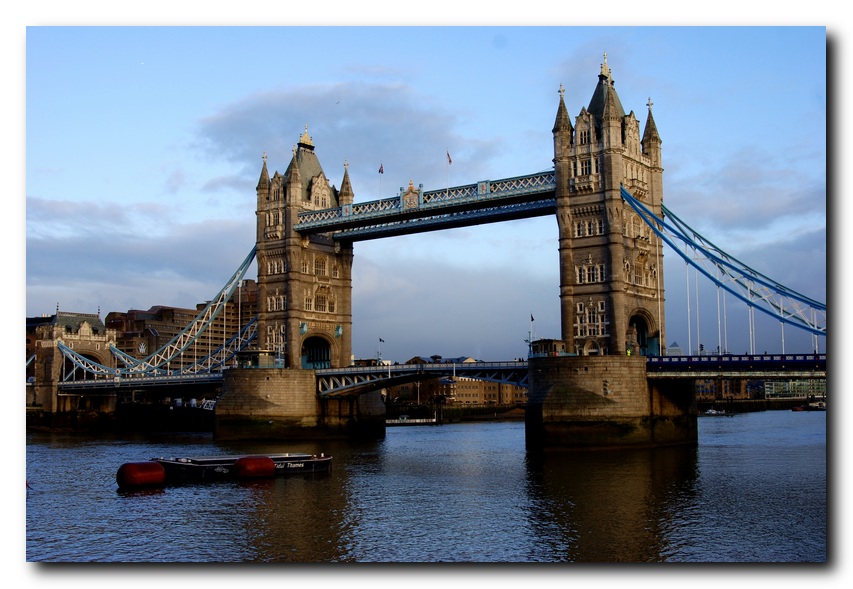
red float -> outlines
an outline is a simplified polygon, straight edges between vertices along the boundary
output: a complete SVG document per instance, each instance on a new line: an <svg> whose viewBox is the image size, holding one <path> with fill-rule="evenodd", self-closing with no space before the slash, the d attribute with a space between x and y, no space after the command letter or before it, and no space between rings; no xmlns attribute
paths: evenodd
<svg viewBox="0 0 853 589"><path fill-rule="evenodd" d="M269 456L246 456L240 458L235 461L234 465L238 478L256 478L271 477L275 475L276 464Z"/></svg>
<svg viewBox="0 0 853 589"><path fill-rule="evenodd" d="M166 479L166 475L164 467L160 463L153 461L129 463L121 465L116 474L116 479L120 489L163 485Z"/></svg>

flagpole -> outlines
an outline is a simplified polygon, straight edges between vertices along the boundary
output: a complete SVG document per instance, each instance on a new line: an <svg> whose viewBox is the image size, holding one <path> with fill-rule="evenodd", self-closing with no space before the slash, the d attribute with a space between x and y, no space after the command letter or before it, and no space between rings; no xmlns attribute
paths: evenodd
<svg viewBox="0 0 853 589"><path fill-rule="evenodd" d="M534 330L534 317L531 312L530 319L530 325L528 341L529 345L529 356L532 352L532 344L534 340L534 336L533 332Z"/></svg>

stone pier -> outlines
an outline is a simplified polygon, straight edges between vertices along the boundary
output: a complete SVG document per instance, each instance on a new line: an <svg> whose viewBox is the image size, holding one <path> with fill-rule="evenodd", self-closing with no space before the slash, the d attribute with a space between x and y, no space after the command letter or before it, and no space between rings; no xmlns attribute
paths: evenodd
<svg viewBox="0 0 853 589"><path fill-rule="evenodd" d="M314 370L282 368L235 368L225 371L221 395L216 404L214 434L216 440L289 440L358 437L381 438L385 436L385 406L378 391L357 396L320 399L316 392L316 379Z"/></svg>
<svg viewBox="0 0 853 589"><path fill-rule="evenodd" d="M614 356L558 356L529 359L529 392L526 423L526 441L529 449L564 447L569 448L644 447L697 443L697 414L693 392L682 384L664 384L646 379L646 358Z"/></svg>

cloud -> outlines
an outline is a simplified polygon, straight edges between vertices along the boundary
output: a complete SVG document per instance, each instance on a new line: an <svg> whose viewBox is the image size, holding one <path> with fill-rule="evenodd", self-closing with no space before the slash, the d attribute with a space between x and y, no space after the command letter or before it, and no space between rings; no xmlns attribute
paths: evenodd
<svg viewBox="0 0 853 589"><path fill-rule="evenodd" d="M361 257L353 269L353 352L358 358L375 356L379 336L385 340L382 356L401 363L414 356L438 354L447 357L467 355L484 360L507 360L526 355L531 313L535 316L537 333L544 337L559 337L559 307L558 290L551 277L533 276L522 267L497 273L489 269L468 269L449 266L441 260L422 260L415 264L399 265L396 260L377 260Z"/></svg>
<svg viewBox="0 0 853 589"><path fill-rule="evenodd" d="M449 149L458 168L464 161L466 174L473 178L481 177L489 167L488 161L500 152L500 137L475 138L463 137L454 132L463 114L438 105L430 97L417 94L411 87L401 83L341 83L337 84L304 86L254 94L225 106L218 111L198 121L196 146L206 157L221 159L236 165L246 184L254 188L261 166L261 155L267 153L270 173L277 170L283 173L292 156L292 149L307 125L320 161L332 183L340 187L344 163L348 162L350 176L358 202L380 198L379 183L383 184L381 197L393 194L412 181L417 185L423 183L426 190L444 187L446 181L445 150ZM205 185L206 189L223 186L225 178ZM377 173L381 162L385 172L381 179Z"/></svg>
<svg viewBox="0 0 853 589"><path fill-rule="evenodd" d="M28 202L27 235L27 314L38 314L52 310L57 302L65 309L92 312L90 301L95 300L106 311L165 305L192 308L214 296L246 257L254 243L254 225L251 219L208 221L181 223L161 206L146 204L120 206L95 203L73 203L30 198ZM246 244L241 249L233 244Z"/></svg>

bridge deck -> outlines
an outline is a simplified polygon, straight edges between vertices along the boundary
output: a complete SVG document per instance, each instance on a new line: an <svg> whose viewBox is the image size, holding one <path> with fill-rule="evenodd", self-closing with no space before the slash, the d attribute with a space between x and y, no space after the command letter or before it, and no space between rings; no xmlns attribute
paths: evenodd
<svg viewBox="0 0 853 589"><path fill-rule="evenodd" d="M317 391L320 396L353 395L367 389L444 376L456 376L523 386L528 386L528 361L509 361L505 362L477 362L453 364L411 364L323 369L316 371ZM826 378L826 354L787 354L777 355L651 356L646 358L648 378L652 380L669 379L739 378L758 378L771 379ZM83 380L60 382L60 390L80 394L88 390L96 390L174 385L208 384L222 379L222 372L183 375Z"/></svg>

